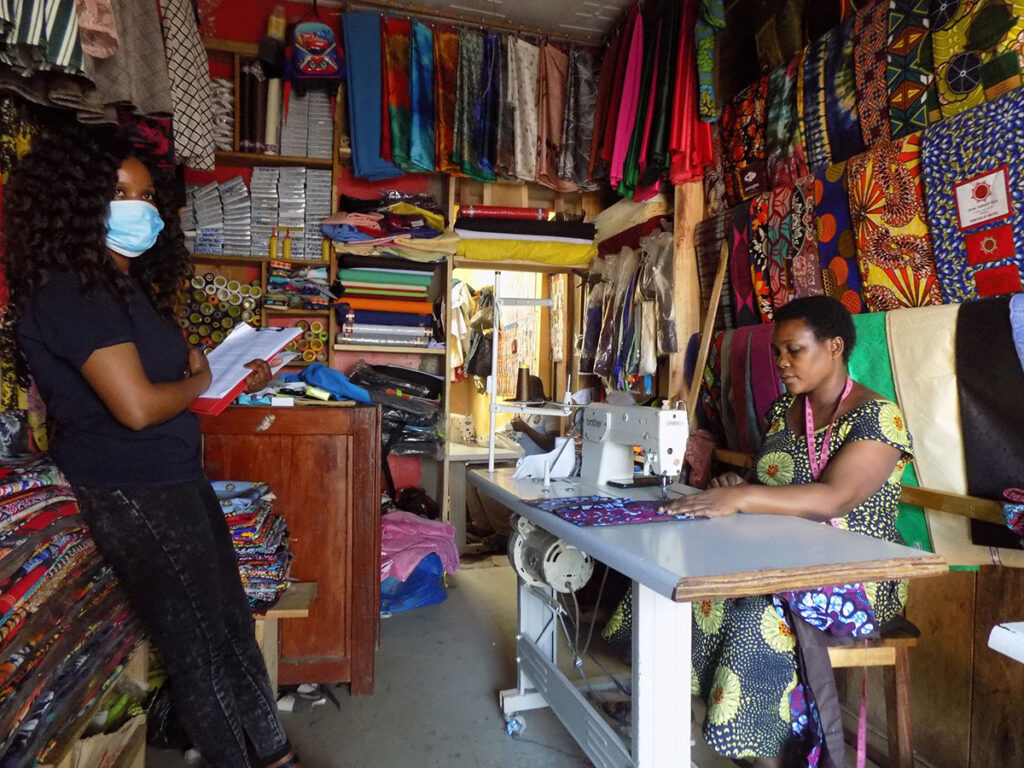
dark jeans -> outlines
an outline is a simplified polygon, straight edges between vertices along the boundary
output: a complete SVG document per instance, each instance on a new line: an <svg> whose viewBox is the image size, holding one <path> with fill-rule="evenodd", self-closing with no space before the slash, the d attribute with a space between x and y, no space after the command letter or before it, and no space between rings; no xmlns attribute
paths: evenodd
<svg viewBox="0 0 1024 768"><path fill-rule="evenodd" d="M187 733L212 768L242 768L271 765L291 750L280 722L263 659L255 641L253 620L241 582L227 524L209 482L205 479L170 485L111 488L75 486L80 508L101 553L113 565L151 639L161 654L172 682L173 700Z"/></svg>

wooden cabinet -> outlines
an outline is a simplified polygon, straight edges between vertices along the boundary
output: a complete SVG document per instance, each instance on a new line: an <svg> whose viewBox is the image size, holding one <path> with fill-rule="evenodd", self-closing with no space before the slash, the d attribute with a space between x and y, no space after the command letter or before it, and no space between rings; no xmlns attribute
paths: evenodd
<svg viewBox="0 0 1024 768"><path fill-rule="evenodd" d="M317 594L307 618L281 624L279 678L281 684L349 682L353 695L373 693L374 653L379 621L380 552L380 411L375 407L311 407L277 408L230 407L218 417L201 417L205 469L211 480L257 480L266 482L277 498L274 508L287 520L294 556L292 575L300 581L316 581Z"/></svg>

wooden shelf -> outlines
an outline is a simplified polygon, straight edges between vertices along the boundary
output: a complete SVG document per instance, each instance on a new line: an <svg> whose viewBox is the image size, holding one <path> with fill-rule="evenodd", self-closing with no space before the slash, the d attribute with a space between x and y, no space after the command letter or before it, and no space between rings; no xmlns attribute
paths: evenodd
<svg viewBox="0 0 1024 768"><path fill-rule="evenodd" d="M224 254L192 253L190 255L191 260L203 263L238 264L250 266L258 268L263 263L268 261L267 257Z"/></svg>
<svg viewBox="0 0 1024 768"><path fill-rule="evenodd" d="M215 156L216 165L249 167L256 166L298 166L317 169L333 170L333 158L318 158L263 154L259 153L216 151Z"/></svg>
<svg viewBox="0 0 1024 768"><path fill-rule="evenodd" d="M263 311L270 314L278 314L302 316L305 315L329 315L331 311L330 308L324 309L296 309L273 306L269 306L264 304L262 308Z"/></svg>
<svg viewBox="0 0 1024 768"><path fill-rule="evenodd" d="M374 352L379 353L443 355L447 351L443 348L410 345L406 346L402 345L371 345L349 344L334 344L334 351Z"/></svg>

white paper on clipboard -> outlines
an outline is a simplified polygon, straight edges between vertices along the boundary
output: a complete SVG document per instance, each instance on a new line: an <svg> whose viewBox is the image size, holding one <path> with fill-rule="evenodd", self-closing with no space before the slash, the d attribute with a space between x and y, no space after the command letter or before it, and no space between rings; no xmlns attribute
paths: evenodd
<svg viewBox="0 0 1024 768"><path fill-rule="evenodd" d="M303 332L300 327L269 327L256 329L246 323L240 323L207 357L212 376L211 384L202 395L203 399L220 399L230 394L251 371L244 365L257 358L271 362L272 370L278 369L285 364L274 357L283 358L283 348Z"/></svg>

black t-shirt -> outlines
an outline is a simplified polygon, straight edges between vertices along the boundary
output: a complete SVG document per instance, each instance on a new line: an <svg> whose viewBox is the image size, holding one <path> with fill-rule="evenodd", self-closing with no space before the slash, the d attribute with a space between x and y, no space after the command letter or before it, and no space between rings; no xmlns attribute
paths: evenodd
<svg viewBox="0 0 1024 768"><path fill-rule="evenodd" d="M98 288L85 294L76 276L66 272L52 276L23 313L17 335L54 427L50 454L73 484L111 487L182 482L201 478L200 441L197 417L187 410L162 423L134 431L117 421L80 372L81 367L95 350L126 342L135 343L146 376L154 383L180 380L187 365L188 347L179 329L160 315L139 285L134 285L127 310L109 289Z"/></svg>

